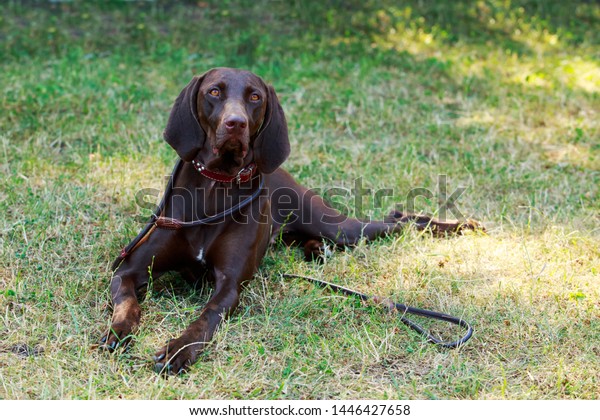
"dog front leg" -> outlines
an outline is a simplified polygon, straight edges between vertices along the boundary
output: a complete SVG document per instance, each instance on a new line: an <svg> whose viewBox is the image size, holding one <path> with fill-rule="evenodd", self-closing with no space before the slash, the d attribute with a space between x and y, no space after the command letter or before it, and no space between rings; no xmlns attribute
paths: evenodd
<svg viewBox="0 0 600 420"><path fill-rule="evenodd" d="M146 288L150 275L157 280L163 273L177 266L185 251L179 244L183 243L175 232L165 230L153 232L151 240L145 241L122 261L112 278L110 288L113 310L111 326L102 336L100 340L100 348L113 351L120 347L128 345L140 323L141 311L138 298Z"/></svg>
<svg viewBox="0 0 600 420"><path fill-rule="evenodd" d="M238 307L241 288L241 280L238 276L233 278L219 270L215 270L215 282L216 288L208 303L201 313L198 319L191 323L183 332L180 337L169 341L167 345L160 349L154 356L155 367L156 373L169 374L177 374L183 372L196 361L199 355L212 339L221 321L228 317Z"/></svg>
<svg viewBox="0 0 600 420"><path fill-rule="evenodd" d="M141 315L141 309L138 302L137 291L147 283L139 273L122 273L116 272L112 279L110 288L113 305L113 313L111 327L105 332L100 340L101 347L111 351L113 351L120 347L125 347L131 340L132 333L134 333L139 326Z"/></svg>

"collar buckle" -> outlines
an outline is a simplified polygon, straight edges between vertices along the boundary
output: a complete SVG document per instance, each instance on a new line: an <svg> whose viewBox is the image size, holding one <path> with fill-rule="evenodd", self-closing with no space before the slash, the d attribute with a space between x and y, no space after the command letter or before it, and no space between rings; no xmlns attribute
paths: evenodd
<svg viewBox="0 0 600 420"><path fill-rule="evenodd" d="M253 162L248 165L240 170L236 176L235 179L238 184L249 181L254 173L256 166Z"/></svg>

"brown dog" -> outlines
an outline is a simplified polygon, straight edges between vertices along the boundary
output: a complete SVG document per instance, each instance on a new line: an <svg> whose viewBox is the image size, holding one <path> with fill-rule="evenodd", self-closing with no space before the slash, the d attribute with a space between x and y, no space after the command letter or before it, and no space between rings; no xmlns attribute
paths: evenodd
<svg viewBox="0 0 600 420"><path fill-rule="evenodd" d="M150 269L154 280L167 271L178 271L188 279L196 280L207 274L214 280L214 292L201 314L177 339L172 340L154 355L156 370L168 373L181 373L196 360L198 355L211 340L220 322L237 307L243 283L254 275L272 238L282 237L287 242L303 245L307 259L317 256L323 248L323 238L339 247L354 245L363 238L369 240L400 230L408 223L437 232L456 232L477 227L476 223L443 222L422 216L404 215L396 211L383 222L363 221L346 217L327 205L319 195L296 183L287 172L279 168L289 155L290 148L285 117L274 90L251 72L218 67L194 79L181 92L172 109L164 136L180 157L169 186L153 220L115 262L115 271L111 283L111 293L114 309L111 327L101 339L102 347L112 351L128 343L132 334L139 325L141 313L137 295L147 285Z"/></svg>

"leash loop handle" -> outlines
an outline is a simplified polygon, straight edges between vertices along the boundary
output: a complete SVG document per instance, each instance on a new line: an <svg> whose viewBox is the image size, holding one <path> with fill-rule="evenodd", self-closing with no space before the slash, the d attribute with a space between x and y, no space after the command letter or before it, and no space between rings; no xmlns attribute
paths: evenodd
<svg viewBox="0 0 600 420"><path fill-rule="evenodd" d="M431 343L447 348L458 348L468 341L473 336L473 329L471 325L464 320L448 314L417 308L394 302L388 299L375 296L370 296L341 286L311 277L293 274L283 274L284 277L291 278L298 278L307 280L323 288L328 288L335 292L339 292L347 296L358 297L361 301L366 302L370 300L380 303L385 303L390 310L397 310L400 314L400 320L406 325L423 336ZM463 327L466 331L464 335L459 339L454 341L443 341L433 335L419 324L405 317L405 313L451 323Z"/></svg>

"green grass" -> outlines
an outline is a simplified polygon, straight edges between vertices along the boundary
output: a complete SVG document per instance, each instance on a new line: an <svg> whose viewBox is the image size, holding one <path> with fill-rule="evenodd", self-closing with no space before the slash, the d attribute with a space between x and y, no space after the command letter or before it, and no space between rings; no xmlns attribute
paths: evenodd
<svg viewBox="0 0 600 420"><path fill-rule="evenodd" d="M62 3L11 1L0 6L0 210L0 398L102 399L107 398L335 398L596 399L600 393L600 198L600 107L599 6L593 2L527 1L338 1L306 3L259 0L173 4L165 2ZM322 265L304 264L297 249L270 249L258 275L244 293L240 307L188 375L166 380L153 373L150 358L167 338L177 336L209 296L210 289L191 291L175 275L155 281L143 306L144 316L136 342L129 352L111 356L92 348L110 319L108 288L112 258L142 227L134 195L142 188L162 188L176 155L160 138L171 104L191 76L215 66L244 67L274 84L287 114L293 151L284 166L306 186L351 188L360 176L365 187L394 189L379 207L365 198L363 212L379 218L417 186L437 192L439 175L447 175L448 191L467 186L457 205L463 214L484 221L489 233L441 240L411 232L333 255ZM297 281L283 280L280 273L307 273L403 302L459 315L475 324L475 337L460 350L441 350L426 343L389 314ZM416 209L435 214L438 197L416 199ZM348 199L331 197L343 209Z"/></svg>

